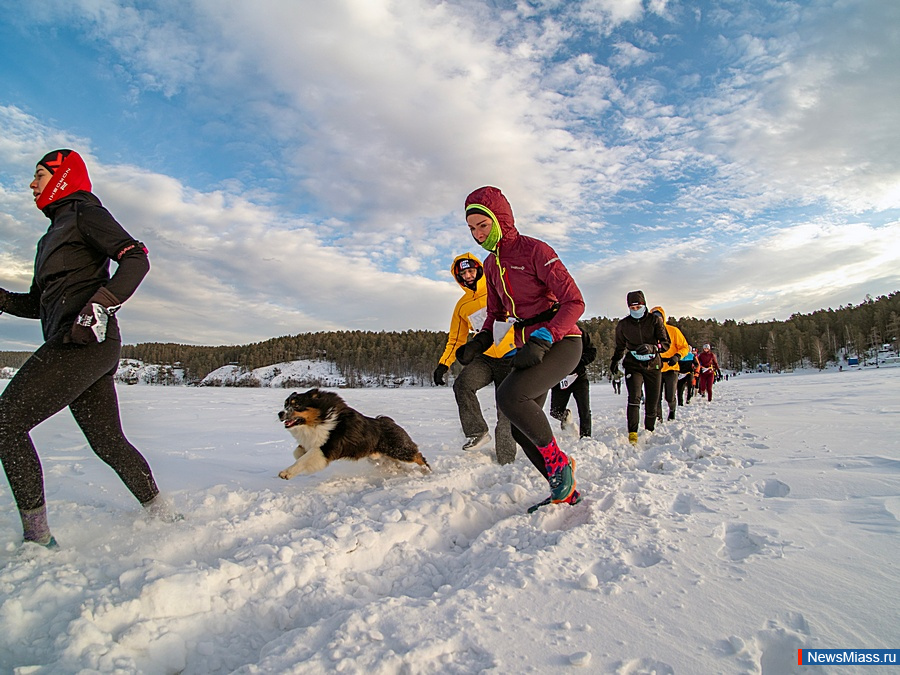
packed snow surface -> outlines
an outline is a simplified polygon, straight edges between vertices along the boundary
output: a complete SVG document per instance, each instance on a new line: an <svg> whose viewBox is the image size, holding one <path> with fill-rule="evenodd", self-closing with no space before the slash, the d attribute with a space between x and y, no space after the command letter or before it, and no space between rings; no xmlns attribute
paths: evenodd
<svg viewBox="0 0 900 675"><path fill-rule="evenodd" d="M51 525L61 547L57 552L20 544L21 528L8 486L0 487L0 672L7 673L525 673L798 673L797 648L900 648L898 552L900 548L900 368L822 373L742 375L716 385L713 403L696 399L632 448L624 429L625 398L605 384L592 385L594 438L578 440L574 431L559 432L560 445L577 459L577 480L586 500L577 506L555 505L527 515L526 507L547 495L547 485L520 452L514 465L496 465L490 448L466 454L450 388L341 389L346 401L366 414L389 414L409 431L434 469L433 473L367 461L334 463L318 474L283 482L276 474L292 462L293 440L277 421L285 390L119 386L124 426L129 437L146 455L165 494L185 520L171 524L149 520L113 473L92 454L67 411L50 419L31 433L43 460ZM488 420L495 418L491 391L481 391Z"/></svg>

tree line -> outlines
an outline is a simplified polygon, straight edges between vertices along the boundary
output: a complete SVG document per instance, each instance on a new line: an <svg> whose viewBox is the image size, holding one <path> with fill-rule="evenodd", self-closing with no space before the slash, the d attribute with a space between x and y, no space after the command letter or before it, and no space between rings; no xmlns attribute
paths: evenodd
<svg viewBox="0 0 900 675"><path fill-rule="evenodd" d="M731 371L766 369L781 371L805 365L821 368L848 356L856 356L862 361L884 344L888 344L896 356L900 342L900 295L899 291L875 298L868 296L861 304L794 315L785 321L741 322L690 317L670 318L669 323L680 328L693 347L709 343L717 354L721 367ZM238 364L250 370L268 365L305 359L332 361L351 388L365 379L405 378L417 385L426 386L432 382L432 374L447 342L447 332L410 330L401 332L339 331L296 334L245 345L223 346L194 346L171 343L145 343L123 346L122 356L151 364L176 366L183 369L186 382L197 382L214 370L227 364ZM598 351L597 360L587 368L590 379L596 381L606 378L614 345L614 332L618 318L595 317L578 323L590 335ZM21 367L29 352L0 352L0 367Z"/></svg>

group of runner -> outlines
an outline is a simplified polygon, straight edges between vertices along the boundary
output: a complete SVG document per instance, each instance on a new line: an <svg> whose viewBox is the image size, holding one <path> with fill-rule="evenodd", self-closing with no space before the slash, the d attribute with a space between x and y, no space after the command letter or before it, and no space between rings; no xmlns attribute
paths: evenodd
<svg viewBox="0 0 900 675"><path fill-rule="evenodd" d="M0 394L0 458L19 510L25 542L52 548L58 546L48 524L42 466L30 436L30 430L63 408L69 407L93 451L116 472L151 516L170 521L180 518L161 497L148 462L122 432L113 378L122 352L116 312L133 294L149 270L147 248L124 229L94 195L85 163L77 152L63 148L46 154L37 164L30 187L37 207L50 219L50 227L38 243L32 287L25 293L0 289L0 312L41 320L44 341ZM588 335L576 325L586 307L580 290L555 251L546 242L518 233L510 204L498 187L486 186L471 192L465 200L465 220L471 236L489 253L482 264L471 253L456 257L450 270L465 292L455 309L450 338L434 374L435 384L441 385L454 359L465 367L453 385L468 449L478 448L491 440L475 394L482 387L494 382L498 417L495 429L497 459L501 464L514 461L517 444L547 482L550 494L528 511L553 503L575 504L582 500L575 481L575 462L559 445L543 407L552 389L551 414L565 425L573 423L568 398L573 395L579 410L580 436L591 435L589 384L585 368L597 355ZM662 308L647 311L642 291L628 293L629 314L618 323L611 370L615 376L622 358L628 392L628 429L636 437L641 389L646 396L645 428L653 429L663 380L672 419L675 413L674 383L690 350L677 328L666 325ZM700 363L700 390L712 395L711 371L719 368L706 346L696 358ZM118 264L111 276L110 262Z"/></svg>
<svg viewBox="0 0 900 675"><path fill-rule="evenodd" d="M691 347L680 329L667 323L666 311L659 305L648 310L643 292L638 290L627 294L628 315L618 322L615 333L615 350L609 366L610 378L615 392L621 392L621 381L625 379L628 396L626 415L629 442L637 443L642 404L644 408L644 428L651 432L662 418L662 400L668 405L668 420L675 420L677 407L690 402L696 388L711 401L714 378L720 374L718 362L708 343L700 350ZM491 442L491 437L476 396L477 390L493 382L497 388L510 371L510 355L515 353L515 347L511 347L510 333L513 329L504 324L483 354L477 354L470 362L460 361L465 366L454 382L454 391L465 436L464 451L477 449ZM434 376L436 385L445 385L444 379L456 356L456 350L463 350L470 332L478 334L486 319L487 287L478 283L483 277L480 265L472 254L466 253L456 258L450 271L464 291L454 310L448 341ZM586 332L582 331L582 355L575 370L551 387L550 416L560 420L563 427L574 426L572 411L567 407L570 396L574 396L579 415L579 434L582 438L591 436L591 417L589 383L585 369L596 357L597 351ZM495 450L498 462L504 464L515 460L516 448L512 436L507 431L507 421L498 402ZM514 325L527 326L530 320L518 318L513 321Z"/></svg>

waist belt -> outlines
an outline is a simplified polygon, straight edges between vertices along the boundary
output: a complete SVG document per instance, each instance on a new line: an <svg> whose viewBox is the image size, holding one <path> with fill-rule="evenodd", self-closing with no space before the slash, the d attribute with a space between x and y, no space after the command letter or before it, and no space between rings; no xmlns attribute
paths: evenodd
<svg viewBox="0 0 900 675"><path fill-rule="evenodd" d="M520 318L515 321L515 325L518 327L527 327L539 323L549 321L558 311L560 307L559 302L555 303L548 309L531 318Z"/></svg>

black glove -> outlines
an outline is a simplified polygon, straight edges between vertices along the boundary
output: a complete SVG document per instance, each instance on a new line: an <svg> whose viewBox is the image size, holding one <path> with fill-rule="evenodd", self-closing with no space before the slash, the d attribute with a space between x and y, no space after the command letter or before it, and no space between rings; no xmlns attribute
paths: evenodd
<svg viewBox="0 0 900 675"><path fill-rule="evenodd" d="M645 343L638 346L634 351L637 354L642 355L657 354L657 349L655 345Z"/></svg>
<svg viewBox="0 0 900 675"><path fill-rule="evenodd" d="M473 361L476 356L483 353L492 345L493 341L492 335L487 331L480 331L472 340L458 348L456 352L456 360L462 365L467 365Z"/></svg>
<svg viewBox="0 0 900 675"><path fill-rule="evenodd" d="M618 361L613 361L610 365L609 369L612 376L614 376L620 373L621 372L619 368Z"/></svg>
<svg viewBox="0 0 900 675"><path fill-rule="evenodd" d="M63 342L85 345L95 342L103 342L106 337L106 330L108 319L119 308L120 303L116 297L104 287L100 287L79 313L69 332L64 338Z"/></svg>
<svg viewBox="0 0 900 675"><path fill-rule="evenodd" d="M513 368L520 369L526 369L534 366L540 363L546 353L550 350L552 343L543 339L531 336L525 344L513 355L511 364Z"/></svg>
<svg viewBox="0 0 900 675"><path fill-rule="evenodd" d="M669 366L673 366L677 365L677 364L680 359L678 355L679 354L674 354L667 359L666 362Z"/></svg>
<svg viewBox="0 0 900 675"><path fill-rule="evenodd" d="M433 375L434 381L435 386L445 386L444 376L448 372L449 368L443 364L439 364L435 370Z"/></svg>

